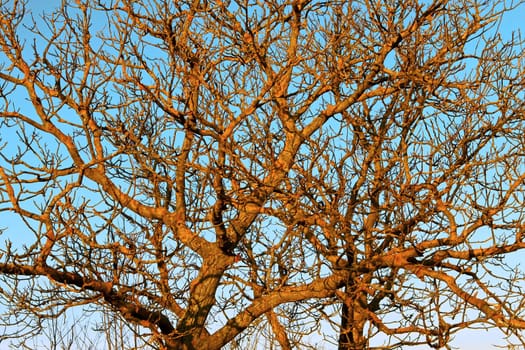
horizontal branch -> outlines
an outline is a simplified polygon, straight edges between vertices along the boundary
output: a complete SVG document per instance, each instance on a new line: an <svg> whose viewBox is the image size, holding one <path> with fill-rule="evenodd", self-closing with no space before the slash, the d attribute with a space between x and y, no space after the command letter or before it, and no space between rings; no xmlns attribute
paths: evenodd
<svg viewBox="0 0 525 350"><path fill-rule="evenodd" d="M128 320L137 322L155 331L158 329L165 335L170 334L174 331L174 327L166 316L157 311L151 311L141 305L128 301L126 297L113 289L113 283L94 280L75 273L59 271L49 266L35 266L1 263L0 266L0 272L5 275L24 276L43 276L54 282L77 287L82 291L90 291L99 293L101 297L122 314Z"/></svg>

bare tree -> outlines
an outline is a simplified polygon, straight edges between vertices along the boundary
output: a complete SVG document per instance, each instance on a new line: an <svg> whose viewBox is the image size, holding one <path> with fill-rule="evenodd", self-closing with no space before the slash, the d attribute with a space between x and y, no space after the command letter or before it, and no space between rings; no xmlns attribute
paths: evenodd
<svg viewBox="0 0 525 350"><path fill-rule="evenodd" d="M0 212L16 214L26 225L17 232L26 245L7 240L1 249L2 294L11 314L27 320L28 337L40 328L39 317L59 316L64 310L89 305L130 324L142 340L159 349L212 349L263 346L288 349L331 344L325 327L331 324L339 335L332 340L342 350L427 344L434 348L449 347L456 332L473 327L498 328L525 344L520 332L525 327L524 276L514 253L524 248L525 146L523 44L518 34L503 42L498 32L502 15L520 4L471 0L444 1L187 0L90 0L64 1L60 7L34 18L23 1L0 0L0 138ZM311 339L319 331L327 340Z"/></svg>

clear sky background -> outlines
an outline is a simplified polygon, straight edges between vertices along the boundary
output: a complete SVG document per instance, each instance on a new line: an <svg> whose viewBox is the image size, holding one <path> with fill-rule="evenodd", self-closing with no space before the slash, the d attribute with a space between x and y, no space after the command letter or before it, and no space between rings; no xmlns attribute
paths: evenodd
<svg viewBox="0 0 525 350"><path fill-rule="evenodd" d="M496 345L505 345L504 339L504 334L497 330L490 331L478 330L467 330L460 332L453 344L462 350L482 350L497 349ZM28 233L20 221L8 213L0 212L0 227L7 228L6 234L0 238L1 244L7 237L19 243L25 241L24 236L27 237ZM520 30L525 35L525 5L522 5L512 12L505 15L502 23L499 29L503 37L508 39L513 31ZM30 8L33 13L38 14L45 10L56 6L60 4L61 0L30 0L28 3ZM0 344L0 349L8 349L7 344ZM419 349L428 349L428 347L419 347ZM521 266L525 271L525 263Z"/></svg>
<svg viewBox="0 0 525 350"><path fill-rule="evenodd" d="M485 331L487 330L464 330L457 334L454 344L459 350L480 350L501 349L501 346L506 346L503 348L507 349L507 344L504 340L505 336L501 331L497 330ZM522 35L525 35L525 5L523 4L513 11L505 14L499 30L504 39L510 39L513 32L521 31ZM522 270L525 270L525 258L521 263Z"/></svg>

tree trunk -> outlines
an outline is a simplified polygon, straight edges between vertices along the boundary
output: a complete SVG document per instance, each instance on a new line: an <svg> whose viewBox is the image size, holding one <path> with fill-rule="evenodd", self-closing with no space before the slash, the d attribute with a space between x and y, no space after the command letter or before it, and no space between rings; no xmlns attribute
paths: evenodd
<svg viewBox="0 0 525 350"><path fill-rule="evenodd" d="M366 314L361 305L366 305L366 295L354 291L351 285L348 285L345 289L345 297L341 312L341 318L339 342L338 350L361 350L367 348L367 340L364 334L364 329L366 321Z"/></svg>

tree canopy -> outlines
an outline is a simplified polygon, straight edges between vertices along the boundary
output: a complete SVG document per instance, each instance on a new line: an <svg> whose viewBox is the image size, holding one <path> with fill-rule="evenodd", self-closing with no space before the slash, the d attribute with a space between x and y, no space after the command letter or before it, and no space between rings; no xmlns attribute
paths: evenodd
<svg viewBox="0 0 525 350"><path fill-rule="evenodd" d="M0 245L0 290L6 314L1 324L23 343L46 327L45 319L57 319L71 308L96 310L109 333L112 319L130 325L144 347L166 349L257 348L264 339L266 348L299 349L335 346L341 350L420 345L450 348L456 333L468 328L499 328L513 340L525 344L524 272L514 254L524 248L525 142L525 83L523 42L518 32L503 40L499 25L504 14L521 6L519 2L464 0L384 0L380 1L254 0L67 0L41 13L33 13L29 1L0 0L0 222L11 230L17 216L17 238L4 239Z"/></svg>

